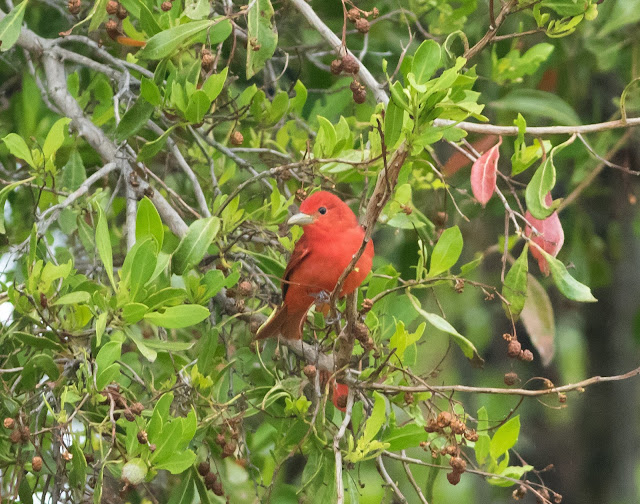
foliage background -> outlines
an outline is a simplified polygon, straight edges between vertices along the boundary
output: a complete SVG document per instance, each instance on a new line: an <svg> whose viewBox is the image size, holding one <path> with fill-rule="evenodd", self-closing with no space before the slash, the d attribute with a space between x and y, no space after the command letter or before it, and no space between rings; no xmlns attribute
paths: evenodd
<svg viewBox="0 0 640 504"><path fill-rule="evenodd" d="M6 231L2 237L4 322L0 339L2 414L31 429L25 441L12 442L9 428L1 431L0 466L2 496L30 503L30 493L44 492L59 500L102 499L163 502L218 501L329 502L335 494L332 440L343 418L327 396L319 403L297 357L270 341L259 356L249 347L257 322L251 310L266 314L278 299L277 280L299 231L282 228L297 192L321 186L335 191L363 212L383 163L374 154L380 109L370 88L364 105L354 103L350 77L331 75L332 48L301 14L300 2L272 2L277 39L273 35L268 0L250 2L249 14L240 2L173 2L168 13L154 0L122 2L130 12L121 27L130 39L147 40L174 27L219 20L205 39L201 27L194 39L169 36L168 47L146 47L147 57L107 34L106 2L30 1L24 5L23 35L15 42L21 22L0 24L0 158L3 184L28 180L1 193ZM591 288L599 303L586 305L570 301L530 262L529 269L544 286L553 306L555 355L547 367L539 356L549 344L529 340L521 323L516 326L523 347L536 351L533 364L508 359L502 334L512 329L498 299L468 284L460 295L449 281L423 291L413 289L426 311L440 313L477 348L486 365L475 370L444 334L429 327L401 364L433 384L503 387L503 374L517 371L523 387L530 378L544 376L556 384L575 383L592 376L621 374L636 367L640 337L640 224L637 176L628 170L602 166L586 145L618 165L638 170L638 131L631 127L600 129L557 154L554 198L576 195L560 212L566 239L559 258L579 281ZM426 40L434 39L456 57L465 53L464 36L472 47L486 34L492 18L507 4L512 7L493 42L481 46L464 68L476 67L475 92L451 106L451 119L464 120L477 101L491 124L511 126L520 112L530 126L594 124L620 119L620 98L626 88L626 116L638 116L640 97L632 81L640 76L639 0L510 2L419 0L356 2L360 9L380 11L365 38L348 23L347 45L380 82L389 75ZM516 449L538 471L553 464L540 478L568 502L629 503L640 500L639 399L634 380L595 385L561 403L556 393L537 399L474 393L453 395L473 418L483 405L496 425L517 407L521 425ZM430 254L442 230L458 224L465 244L453 274L483 251L489 251L468 279L500 288L505 207L495 195L484 210L471 196L468 161L449 142L434 140L410 155L393 198L375 229L376 273L415 279L421 239ZM446 482L445 471L412 464L413 476L432 502L509 502L512 490L488 485L485 479L465 473L457 487ZM381 356L363 362L372 370L383 362L400 319L412 334L423 321L400 290L380 301L365 319ZM383 482L373 459L345 465L346 500L367 503L400 499ZM309 5L334 33L341 35L344 21L341 2L313 1ZM141 459L149 481L120 495L123 465ZM388 412L394 407L400 422L425 416L401 394L386 391ZM386 468L410 503L418 498L400 462L385 459ZM221 499L206 489L195 467L208 458L226 494ZM388 146L390 159L404 139L421 139L432 125L425 117L413 130L406 126ZM360 137L370 141L372 162L361 165L304 162L312 157L362 161ZM365 389L369 410L356 406L355 438L363 438L364 416L375 418L376 395ZM467 140L483 153L498 140L482 128L470 131ZM66 111L60 82L100 134ZM508 175L514 137L504 137L498 169ZM431 452L418 446L422 433L406 446L408 455L432 463ZM395 285L379 276L370 280L359 299ZM391 384L411 383L395 368L382 369ZM200 68L203 42L216 60L208 71ZM393 79L409 90L407 62ZM433 162L446 176L450 195L426 162ZM77 201L56 208L69 193L86 186ZM419 395L435 413L449 403ZM138 431L145 430L157 451L137 441ZM120 383L123 398L105 388L112 378ZM569 136L540 134L555 147ZM167 288L155 307L150 309L149 295ZM33 472L32 456L43 456L44 469ZM58 35L85 19L65 41ZM535 167L514 179L526 185ZM130 410L139 400L145 410L139 416ZM464 448L472 468L475 450ZM14 6L0 3L3 18ZM470 223L451 204L451 194ZM550 19L534 18L536 7ZM390 436L387 424L376 439ZM343 455L353 454L344 440ZM456 58L444 57L446 69Z"/></svg>

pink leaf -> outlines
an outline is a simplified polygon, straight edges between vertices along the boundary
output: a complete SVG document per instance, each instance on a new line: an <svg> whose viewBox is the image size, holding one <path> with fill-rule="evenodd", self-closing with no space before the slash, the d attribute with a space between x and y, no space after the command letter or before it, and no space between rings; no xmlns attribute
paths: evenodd
<svg viewBox="0 0 640 504"><path fill-rule="evenodd" d="M560 221L557 212L555 212L545 219L541 220L534 218L528 210L525 215L526 220L538 231L538 235L533 234L533 231L528 224L525 228L525 235L528 237L542 249L555 258L563 246L564 240L564 232ZM549 276L549 267L547 262L542 253L535 247L530 247L531 254L538 262L540 270L545 276ZM548 193L545 198L545 204L550 205L552 201L551 193Z"/></svg>
<svg viewBox="0 0 640 504"><path fill-rule="evenodd" d="M498 143L486 152L475 161L471 170L471 186L474 197L481 203L483 207L485 206L492 196L496 188L497 166L499 158L499 147L503 141L500 136Z"/></svg>

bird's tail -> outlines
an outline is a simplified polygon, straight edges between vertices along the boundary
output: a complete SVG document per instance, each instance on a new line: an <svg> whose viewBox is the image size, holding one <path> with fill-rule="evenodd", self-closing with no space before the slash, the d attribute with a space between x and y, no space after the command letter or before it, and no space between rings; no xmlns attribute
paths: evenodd
<svg viewBox="0 0 640 504"><path fill-rule="evenodd" d="M306 310L301 312L289 312L287 306L284 304L277 308L270 318L259 328L256 334L255 339L259 340L274 336L281 335L287 339L301 339L303 324L306 318Z"/></svg>

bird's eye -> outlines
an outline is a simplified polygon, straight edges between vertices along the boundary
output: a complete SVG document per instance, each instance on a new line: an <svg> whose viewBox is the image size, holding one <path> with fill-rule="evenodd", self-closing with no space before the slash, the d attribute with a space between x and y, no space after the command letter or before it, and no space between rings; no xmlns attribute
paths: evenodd
<svg viewBox="0 0 640 504"><path fill-rule="evenodd" d="M318 210L319 213L323 215L326 214L327 210L326 207L320 207Z"/></svg>

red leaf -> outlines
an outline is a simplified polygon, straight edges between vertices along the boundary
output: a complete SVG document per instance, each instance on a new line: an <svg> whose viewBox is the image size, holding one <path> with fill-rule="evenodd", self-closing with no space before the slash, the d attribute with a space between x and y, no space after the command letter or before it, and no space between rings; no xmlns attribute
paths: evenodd
<svg viewBox="0 0 640 504"><path fill-rule="evenodd" d="M340 383L333 382L333 386L332 401L335 407L339 409L340 411L345 412L346 408L346 402L348 394L349 389L347 385Z"/></svg>
<svg viewBox="0 0 640 504"><path fill-rule="evenodd" d="M545 219L541 220L534 218L528 210L525 215L526 220L540 233L534 236L533 231L528 224L525 228L525 235L546 252L555 258L563 246L564 240L564 233L557 212L555 212ZM545 276L549 276L549 267L547 262L542 253L535 247L530 247L531 254L538 262L540 270ZM550 205L552 201L551 193L548 193L545 198L545 204Z"/></svg>
<svg viewBox="0 0 640 504"><path fill-rule="evenodd" d="M503 141L500 136L498 143L477 159L473 164L471 171L471 186L474 197L481 203L483 207L485 206L492 196L496 187L497 169L497 165L499 158L499 147Z"/></svg>

